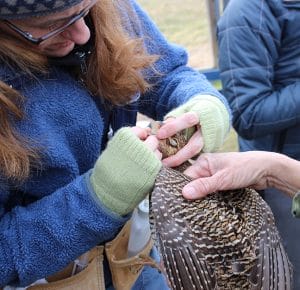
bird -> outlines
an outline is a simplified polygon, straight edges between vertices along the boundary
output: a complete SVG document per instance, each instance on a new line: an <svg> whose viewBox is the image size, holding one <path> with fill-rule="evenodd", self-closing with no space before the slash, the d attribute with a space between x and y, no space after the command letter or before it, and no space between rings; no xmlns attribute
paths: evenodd
<svg viewBox="0 0 300 290"><path fill-rule="evenodd" d="M163 266L170 288L174 290L227 290L239 289L288 290L292 289L292 268L275 223L273 214L270 208L260 195L255 190L248 188L215 192L199 200L188 200L182 197L182 188L192 180L182 173L182 168L173 168L162 167L157 177L152 191L149 196L150 208L150 226L153 239L161 255ZM164 156L175 153L186 144L185 134L177 133L176 135L163 141L159 146Z"/></svg>

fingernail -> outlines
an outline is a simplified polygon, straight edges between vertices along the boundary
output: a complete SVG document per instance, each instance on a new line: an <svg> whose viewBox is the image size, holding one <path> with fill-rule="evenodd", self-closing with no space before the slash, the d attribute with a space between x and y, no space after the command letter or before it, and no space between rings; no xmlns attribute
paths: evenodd
<svg viewBox="0 0 300 290"><path fill-rule="evenodd" d="M192 199L196 197L196 191L194 187L190 186L187 186L183 188L183 194L185 198L187 198Z"/></svg>

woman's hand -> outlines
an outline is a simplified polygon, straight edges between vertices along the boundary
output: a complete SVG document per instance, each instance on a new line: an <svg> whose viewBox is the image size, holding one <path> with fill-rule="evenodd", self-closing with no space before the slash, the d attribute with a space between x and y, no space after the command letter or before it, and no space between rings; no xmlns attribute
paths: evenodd
<svg viewBox="0 0 300 290"><path fill-rule="evenodd" d="M158 151L158 142L154 136L149 136L149 130L135 127L131 128L125 127L118 130L108 143L105 149L101 154L95 164L90 176L90 183L95 194L103 205L110 210L122 216L132 212L135 207L143 200L153 187L157 175L161 167L160 154Z"/></svg>
<svg viewBox="0 0 300 290"><path fill-rule="evenodd" d="M182 115L176 118L171 117L167 118L163 124L158 130L156 136L159 139L165 139L174 135L178 132L183 130L188 129L187 134L190 138L187 144L180 150L174 155L169 157L162 160L162 162L165 166L172 167L178 166L199 153L203 147L203 140L201 132L199 125L199 118L195 113L189 112Z"/></svg>
<svg viewBox="0 0 300 290"><path fill-rule="evenodd" d="M134 126L136 127L131 127L131 129L134 133L149 149L155 153L156 157L160 160L162 159L162 155L160 151L158 149L159 145L159 141L155 135L151 135L151 130L149 127L145 128L140 128L142 127Z"/></svg>
<svg viewBox="0 0 300 290"><path fill-rule="evenodd" d="M258 190L268 187L268 178L271 176L268 168L272 167L272 160L274 157L271 152L253 151L248 152L218 153L206 153L201 155L194 164L183 173L195 179L183 188L183 197L190 199L194 199L201 198L210 193L220 190L239 189L237 188L250 187Z"/></svg>

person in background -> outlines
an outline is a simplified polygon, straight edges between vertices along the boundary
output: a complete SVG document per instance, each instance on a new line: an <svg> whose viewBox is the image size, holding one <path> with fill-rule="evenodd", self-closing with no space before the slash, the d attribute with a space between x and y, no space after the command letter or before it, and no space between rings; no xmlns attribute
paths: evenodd
<svg viewBox="0 0 300 290"><path fill-rule="evenodd" d="M170 119L156 134L159 139L166 138L180 130L197 126L191 140L172 163L181 163L197 153L215 151L222 144L230 126L230 112L226 99L212 87L203 75L187 66L187 55L184 49L167 41L141 7L133 0L70 0L62 1L54 0L8 1L0 0L0 169L0 287L27 286L60 270L83 253L114 238L129 218L134 208L142 201L153 186L155 178L161 166L160 155L157 149L157 140L145 129L134 127L138 111L156 120ZM163 275L156 270L146 266L131 289L169 289ZM106 289L112 288L109 267L104 263Z"/></svg>
<svg viewBox="0 0 300 290"><path fill-rule="evenodd" d="M240 151L261 150L283 153L292 158L300 161L300 95L300 28L300 1L280 0L230 0L221 18L218 23L217 34L219 50L219 64L224 93L232 109L233 119L233 126L238 134ZM296 241L300 236L298 221L287 215L286 210L290 207L289 198L281 194L273 194L273 189L262 192L263 196L273 210L277 224L295 270L295 289L300 289L300 255Z"/></svg>

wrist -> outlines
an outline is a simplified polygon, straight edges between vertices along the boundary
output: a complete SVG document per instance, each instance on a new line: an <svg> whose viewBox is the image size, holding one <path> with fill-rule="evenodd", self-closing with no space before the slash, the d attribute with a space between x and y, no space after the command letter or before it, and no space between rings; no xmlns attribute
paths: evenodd
<svg viewBox="0 0 300 290"><path fill-rule="evenodd" d="M161 166L161 162L156 157L154 153L140 141L130 128L124 128L119 130L109 143L106 148L97 161L91 175L90 180L93 188L100 201L109 209L121 215L124 215L132 211L136 206L146 195L152 188L157 174Z"/></svg>
<svg viewBox="0 0 300 290"><path fill-rule="evenodd" d="M278 153L268 152L268 160L263 161L268 167L268 187L276 188L286 193L292 197L298 189L292 181L298 178L293 176L298 173L293 171L294 165L297 161L294 160L282 154Z"/></svg>
<svg viewBox="0 0 300 290"><path fill-rule="evenodd" d="M166 115L166 118L171 117L177 117L185 113L190 112L194 112L198 116L200 123L202 134L204 141L204 145L203 152L211 152L215 151L221 147L224 142L225 138L229 132L230 128L230 117L226 107L217 97L209 95L196 95L186 103L175 109Z"/></svg>
<svg viewBox="0 0 300 290"><path fill-rule="evenodd" d="M225 106L218 98L211 96L206 96L202 97L201 96L197 97L197 105L194 110L198 114L200 122L204 143L203 152L212 152L216 151L221 147L224 142L226 137L229 132L230 128L230 121L229 114Z"/></svg>

